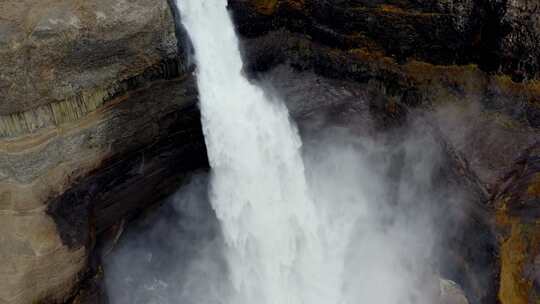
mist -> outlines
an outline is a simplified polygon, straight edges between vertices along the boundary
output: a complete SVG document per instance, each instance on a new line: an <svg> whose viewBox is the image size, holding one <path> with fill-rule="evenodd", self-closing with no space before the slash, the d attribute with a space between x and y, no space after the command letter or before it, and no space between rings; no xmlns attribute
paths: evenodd
<svg viewBox="0 0 540 304"><path fill-rule="evenodd" d="M409 131L400 143L355 136L350 130L342 127L328 127L322 131L306 135L303 154L309 188L329 241L340 245L329 252L328 263L341 268L343 281L343 303L439 303L441 283L437 265L442 262L436 252L443 250L446 227L442 222L435 222L443 213L448 217L454 212L445 201L443 193L434 192L433 179L443 160L440 148L429 134ZM159 208L141 220L123 236L119 246L105 260L107 290L112 303L225 303L233 289L229 279L229 269L226 261L224 242L219 223L209 201L209 173L201 172L192 176L189 182ZM460 193L454 193L454 201Z"/></svg>
<svg viewBox="0 0 540 304"><path fill-rule="evenodd" d="M223 255L223 242L216 217L210 205L207 194L208 182L208 173L200 172L190 176L190 181L175 194L163 202L161 206L135 222L134 226L123 235L122 239L110 256L105 256L106 284L110 303L219 303L225 291L227 267Z"/></svg>

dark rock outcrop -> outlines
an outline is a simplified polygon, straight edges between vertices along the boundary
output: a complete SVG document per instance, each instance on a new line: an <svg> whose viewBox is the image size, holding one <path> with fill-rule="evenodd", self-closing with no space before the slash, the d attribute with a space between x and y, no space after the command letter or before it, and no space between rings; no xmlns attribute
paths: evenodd
<svg viewBox="0 0 540 304"><path fill-rule="evenodd" d="M497 209L487 198L497 192L500 177L513 168L515 159L540 139L540 74L538 42L540 35L538 5L535 1L416 1L410 0L348 1L301 0L229 0L229 6L242 36L247 72L256 77L263 77L277 66L288 65L298 71L315 72L319 76L356 83L359 88L348 105L342 107L343 113L366 108L365 99L357 96L369 97L367 108L376 130L398 130L419 113L434 127L443 147L449 152L450 165L439 178L442 188L459 190L473 195L462 201L463 221L458 222L460 233L450 236L452 250L446 253L449 272L443 273L463 286L471 303L511 303L516 298L508 295L508 286L518 285L524 274L519 271L510 276L506 275L504 253L526 256L527 261L535 261L534 254L510 250L495 240L504 236L495 228ZM450 189L449 195L458 193Z"/></svg>
<svg viewBox="0 0 540 304"><path fill-rule="evenodd" d="M449 65L478 64L485 72L502 71L518 80L538 78L540 53L537 49L540 32L538 12L538 3L531 1L459 0L441 1L437 0L423 1L406 0L356 1L296 0L229 0L229 6L235 12L234 16L240 33L247 37L258 37L281 28L304 35L314 42L342 50L365 49L372 53L381 53L400 62L412 59L438 65Z"/></svg>

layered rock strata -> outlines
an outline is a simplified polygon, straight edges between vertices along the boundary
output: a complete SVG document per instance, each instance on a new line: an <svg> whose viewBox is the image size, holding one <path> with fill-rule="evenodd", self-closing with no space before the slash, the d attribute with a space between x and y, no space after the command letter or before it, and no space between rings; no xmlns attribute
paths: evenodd
<svg viewBox="0 0 540 304"><path fill-rule="evenodd" d="M92 267L96 235L175 190L186 172L206 166L207 162L196 103L197 92L182 52L185 41L178 41L172 10L166 1L137 0L133 1L56 1L3 1L0 5L0 94L3 98L0 102L0 232L0 303L61 303L92 298L88 290L81 290L80 286L93 286L99 267Z"/></svg>

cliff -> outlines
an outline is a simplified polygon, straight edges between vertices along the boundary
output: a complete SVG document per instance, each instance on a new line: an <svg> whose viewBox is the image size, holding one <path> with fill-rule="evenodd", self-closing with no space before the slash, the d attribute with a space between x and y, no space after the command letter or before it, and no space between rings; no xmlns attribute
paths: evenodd
<svg viewBox="0 0 540 304"><path fill-rule="evenodd" d="M442 254L460 274L445 273L465 287L472 303L536 303L539 294L540 278L538 274L536 237L539 232L537 211L540 201L525 190L540 169L533 165L526 166L527 173L517 173L516 163L523 163L524 154L540 140L540 52L537 48L540 36L540 17L538 3L531 1L471 1L465 0L435 1L391 0L372 1L278 0L229 0L239 31L245 38L243 43L248 72L256 78L275 73L276 67L291 66L296 72L278 76L289 82L298 77L298 72L314 72L321 77L356 83L357 96L369 96L367 106L360 97L350 98L346 108L352 111L368 111L377 131L398 129L410 125L409 121L420 114L428 121L427 125L413 126L424 128L434 127L443 145L455 159L454 168L459 168L453 177L440 177L446 188L465 177L471 186L456 186L468 193L481 193L485 195L473 195L460 204L467 214L461 228L463 235L450 238L452 251ZM334 97L321 95L311 99L329 105ZM507 208L508 200L500 197L510 197L516 207ZM313 91L309 84L302 84L305 93ZM521 177L509 178L509 174L525 174ZM364 133L370 124L360 124ZM521 212L510 212L518 207Z"/></svg>
<svg viewBox="0 0 540 304"><path fill-rule="evenodd" d="M196 102L196 89L187 67L185 56L179 47L185 42L177 40L172 11L166 1L56 1L1 1L0 6L0 152L0 255L0 303L62 303L80 298L81 286L97 273L94 250L97 235L176 189L186 171L207 166Z"/></svg>

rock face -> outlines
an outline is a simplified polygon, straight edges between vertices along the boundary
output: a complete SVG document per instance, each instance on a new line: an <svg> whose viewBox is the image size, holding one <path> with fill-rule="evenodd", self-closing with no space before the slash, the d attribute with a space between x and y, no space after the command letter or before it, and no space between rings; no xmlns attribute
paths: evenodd
<svg viewBox="0 0 540 304"><path fill-rule="evenodd" d="M197 94L193 80L189 74L181 41L177 40L172 11L167 2L146 0L126 1L95 0L89 1L8 1L0 2L0 159L0 277L0 303L61 303L93 298L79 286L90 286L100 267L92 267L96 235L174 190L188 171L206 166L206 157L196 104Z"/></svg>
<svg viewBox="0 0 540 304"><path fill-rule="evenodd" d="M350 111L369 111L378 131L399 129L420 113L438 133L442 144L453 156L455 166L440 176L441 187L464 189L472 195L463 206L465 220L459 223L463 234L451 235L453 251L442 254L451 267L443 274L462 285L471 303L518 303L509 291L526 275L519 266L507 275L508 263L502 254L523 256L531 266L536 256L495 240L508 238L496 224L497 205L488 199L498 193L500 180L512 169L524 150L540 140L540 74L538 42L540 35L538 5L535 1L470 1L466 0L440 1L379 0L375 1L276 0L228 0L240 33L244 36L244 53L247 60L247 71L256 77L262 77L280 66L287 65L305 73L314 72L323 77L353 82L362 87L356 96L369 96L367 106L358 98L353 98L346 108ZM526 218L515 215L514 220L519 223L527 222Z"/></svg>
<svg viewBox="0 0 540 304"><path fill-rule="evenodd" d="M334 1L320 0L229 0L230 7L236 12L235 16L241 33L249 37L253 37L282 28L306 35L315 42L341 49L350 49L359 48L370 52L380 53L401 62L410 58L434 64L478 64L483 70L494 71L503 71L519 80L526 78L531 79L539 77L538 61L540 56L536 46L540 35L537 3L533 1L459 0L433 0L425 1L403 0L364 0L352 1L338 0Z"/></svg>
<svg viewBox="0 0 540 304"><path fill-rule="evenodd" d="M498 49L504 71L513 72L519 79L530 78L538 79L540 76L540 51L537 46L540 42L540 8L538 2L534 1L520 1L512 0L510 1L502 1L503 5L496 1L492 1L496 5L498 4L501 17L500 26L503 34L499 42Z"/></svg>
<svg viewBox="0 0 540 304"><path fill-rule="evenodd" d="M502 303L538 303L540 299L540 161L540 144L536 144L527 149L516 162L513 168L500 182L498 190L493 199L497 212L497 222L501 237L501 276L499 298Z"/></svg>
<svg viewBox="0 0 540 304"><path fill-rule="evenodd" d="M1 49L0 61L2 68L1 88L5 97L0 107L0 113L4 115L22 112L55 102L66 101L70 98L82 97L82 92L87 92L87 97L113 88L113 84L142 73L150 66L159 64L164 58L172 58L176 52L176 40L169 7L165 1L161 1L157 4L147 1L92 1L88 2L66 1L3 1L0 8L2 20L0 27L2 34L0 42Z"/></svg>

